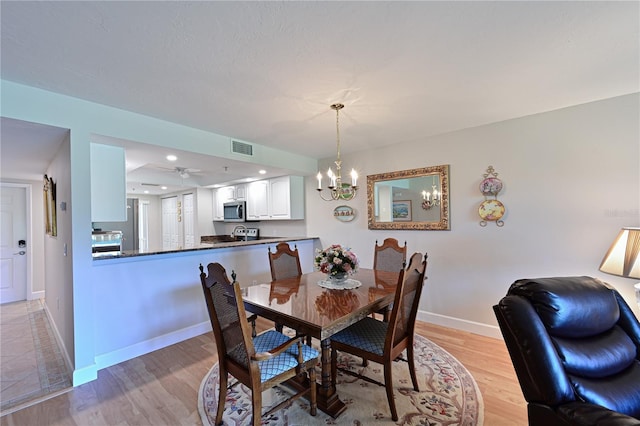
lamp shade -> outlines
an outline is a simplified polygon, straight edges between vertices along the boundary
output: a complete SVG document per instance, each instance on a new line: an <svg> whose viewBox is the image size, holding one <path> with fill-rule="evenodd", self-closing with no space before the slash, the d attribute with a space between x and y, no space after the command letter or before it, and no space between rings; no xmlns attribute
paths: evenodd
<svg viewBox="0 0 640 426"><path fill-rule="evenodd" d="M604 257L599 268L603 272L610 274L624 277L640 279L640 228L622 228L615 240Z"/></svg>

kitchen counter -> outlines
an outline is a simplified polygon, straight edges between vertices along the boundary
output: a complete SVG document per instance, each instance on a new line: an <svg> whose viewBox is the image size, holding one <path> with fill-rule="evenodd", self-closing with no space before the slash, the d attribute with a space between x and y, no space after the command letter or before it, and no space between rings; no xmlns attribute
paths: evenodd
<svg viewBox="0 0 640 426"><path fill-rule="evenodd" d="M151 249L147 251L139 250L122 251L116 254L104 254L98 257L93 258L94 261L99 261L109 259L130 258L142 256L148 256L162 254L191 252L195 251L217 249L239 247L261 245L276 244L280 242L293 242L318 238L316 237L262 237L256 240L242 241L222 241L214 236L203 236L200 244L192 248L172 249Z"/></svg>

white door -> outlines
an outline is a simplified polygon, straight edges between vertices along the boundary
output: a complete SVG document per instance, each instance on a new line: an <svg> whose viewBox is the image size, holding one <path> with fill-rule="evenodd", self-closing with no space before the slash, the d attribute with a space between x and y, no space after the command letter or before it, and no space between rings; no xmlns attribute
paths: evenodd
<svg viewBox="0 0 640 426"><path fill-rule="evenodd" d="M143 252L149 252L149 208L150 202L146 200L140 200L139 205L138 216L139 214L138 227L139 249Z"/></svg>
<svg viewBox="0 0 640 426"><path fill-rule="evenodd" d="M2 185L0 193L0 297L0 303L6 303L15 301L26 300L27 292L27 257L28 249L26 245L27 241L26 204L26 187L15 187Z"/></svg>
<svg viewBox="0 0 640 426"><path fill-rule="evenodd" d="M162 242L164 250L171 250L179 248L179 239L177 215L177 197L162 198Z"/></svg>
<svg viewBox="0 0 640 426"><path fill-rule="evenodd" d="M183 194L183 212L182 217L183 221L184 245L185 248L191 248L195 247L195 215L194 198L194 194Z"/></svg>

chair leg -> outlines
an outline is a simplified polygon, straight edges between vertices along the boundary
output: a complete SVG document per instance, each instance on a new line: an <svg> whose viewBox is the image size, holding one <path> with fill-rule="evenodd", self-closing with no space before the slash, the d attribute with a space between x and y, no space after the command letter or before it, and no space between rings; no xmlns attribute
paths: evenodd
<svg viewBox="0 0 640 426"><path fill-rule="evenodd" d="M387 360L384 364L385 385L387 396L392 418L393 421L397 421L398 417L394 399L393 389L392 372L392 367L391 360Z"/></svg>
<svg viewBox="0 0 640 426"><path fill-rule="evenodd" d="M276 331L280 332L281 334L283 330L283 324L275 323L275 327Z"/></svg>
<svg viewBox="0 0 640 426"><path fill-rule="evenodd" d="M415 391L419 391L419 388L415 369L414 358L413 342L409 342L409 344L407 348L407 353L410 375L412 380L413 386Z"/></svg>
<svg viewBox="0 0 640 426"><path fill-rule="evenodd" d="M316 376L316 372L315 367L311 367L308 372L309 377L310 393L310 412L311 416L316 416L317 412L317 391Z"/></svg>
<svg viewBox="0 0 640 426"><path fill-rule="evenodd" d="M252 418L253 418L252 423L253 426L261 426L262 398L262 393L260 388L252 390L252 409L253 413Z"/></svg>
<svg viewBox="0 0 640 426"><path fill-rule="evenodd" d="M219 394L215 425L223 425L222 420L225 404L227 392L228 378L228 374L224 371L220 371L219 384Z"/></svg>

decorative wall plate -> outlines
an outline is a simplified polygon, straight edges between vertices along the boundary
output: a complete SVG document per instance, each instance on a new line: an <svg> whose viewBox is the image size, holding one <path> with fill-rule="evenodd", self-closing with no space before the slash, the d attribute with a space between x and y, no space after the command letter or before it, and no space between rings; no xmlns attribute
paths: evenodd
<svg viewBox="0 0 640 426"><path fill-rule="evenodd" d="M334 217L339 220L343 222L347 222L352 221L355 217L355 213L354 209L349 206L345 205L340 205L342 206L337 206L334 210Z"/></svg>
<svg viewBox="0 0 640 426"><path fill-rule="evenodd" d="M487 169L479 186L479 188L485 199L480 205L478 211L479 214L482 219L480 223L482 227L486 226L488 221L494 222L498 227L502 227L504 223L501 219L505 213L505 207L502 202L498 201L497 198L498 193L502 190L503 184L494 168L490 165ZM493 199L489 199L488 197L494 197Z"/></svg>
<svg viewBox="0 0 640 426"><path fill-rule="evenodd" d="M486 221L497 221L502 218L505 212L505 207L499 200L495 199L490 199L482 202L479 207L478 212L481 218Z"/></svg>
<svg viewBox="0 0 640 426"><path fill-rule="evenodd" d="M493 177L486 177L480 184L480 190L483 195L497 195L501 191L503 186L502 182L499 178Z"/></svg>

